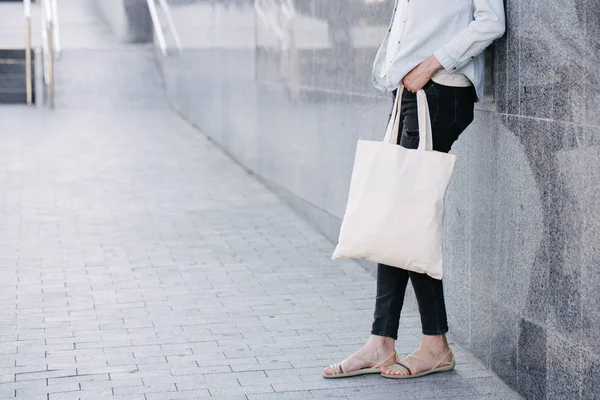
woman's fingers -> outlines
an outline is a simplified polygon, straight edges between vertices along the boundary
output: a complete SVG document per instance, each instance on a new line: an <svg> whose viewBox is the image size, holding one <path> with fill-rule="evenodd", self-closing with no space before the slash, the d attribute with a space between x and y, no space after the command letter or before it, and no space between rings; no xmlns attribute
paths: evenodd
<svg viewBox="0 0 600 400"><path fill-rule="evenodd" d="M415 93L421 89L426 85L429 80L429 78L425 79L427 77L421 76L416 78L412 78L409 73L402 81L404 87L411 92Z"/></svg>
<svg viewBox="0 0 600 400"><path fill-rule="evenodd" d="M420 85L410 84L406 85L406 83L404 86L406 90L407 90L410 92L415 93L422 89L424 86L425 85Z"/></svg>
<svg viewBox="0 0 600 400"><path fill-rule="evenodd" d="M421 63L408 73L402 80L404 87L411 92L416 92L423 88L429 81L436 70L440 70L437 66L439 63L435 57L430 57L431 60L428 59L426 63ZM437 63L434 68L429 67L425 64L430 64L434 62Z"/></svg>

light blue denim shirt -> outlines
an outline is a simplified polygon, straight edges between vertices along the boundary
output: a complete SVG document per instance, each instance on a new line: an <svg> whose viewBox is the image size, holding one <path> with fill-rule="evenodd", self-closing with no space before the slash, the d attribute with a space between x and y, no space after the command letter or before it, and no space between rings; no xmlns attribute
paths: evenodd
<svg viewBox="0 0 600 400"><path fill-rule="evenodd" d="M496 39L505 33L505 17L503 0L396 0L396 4L388 32L384 41L377 54L373 68L373 82L375 87L383 91L391 91L397 89L405 75L426 59L433 54L448 73L462 73L470 79L475 87L479 98L483 98L484 90L485 61L482 52ZM394 17L400 1L408 2L407 18L396 53L392 58L391 68L385 76L381 78L381 68L386 60L389 36Z"/></svg>

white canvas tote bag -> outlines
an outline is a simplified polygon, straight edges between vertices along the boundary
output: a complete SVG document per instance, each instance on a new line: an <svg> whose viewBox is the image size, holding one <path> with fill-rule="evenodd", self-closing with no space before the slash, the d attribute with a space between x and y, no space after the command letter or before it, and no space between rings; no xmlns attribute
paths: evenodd
<svg viewBox="0 0 600 400"><path fill-rule="evenodd" d="M408 149L397 145L403 88L399 88L384 142L362 140L358 141L347 206L340 232L338 244L333 254L332 259L360 258L428 275L436 279L442 279L442 235L445 194L453 173L456 156L432 150L432 129L426 95L422 89L417 94L419 134L419 149Z"/></svg>

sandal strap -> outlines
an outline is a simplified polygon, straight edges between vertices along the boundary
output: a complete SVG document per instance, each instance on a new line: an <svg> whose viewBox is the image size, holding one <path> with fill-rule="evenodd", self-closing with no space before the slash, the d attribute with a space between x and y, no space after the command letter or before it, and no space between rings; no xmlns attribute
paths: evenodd
<svg viewBox="0 0 600 400"><path fill-rule="evenodd" d="M416 353L422 349L419 347L413 352L404 358L412 357L425 361L429 362L430 363L434 363L438 361L425 357L421 356L417 354Z"/></svg>
<svg viewBox="0 0 600 400"><path fill-rule="evenodd" d="M334 375L338 375L346 372L344 370L343 362L340 363L338 363L332 364L328 367L334 371Z"/></svg>
<svg viewBox="0 0 600 400"><path fill-rule="evenodd" d="M354 354L351 357L364 362L372 365L372 366L368 368L378 368L385 364L386 363L395 356L397 359L397 355L396 351L393 351L387 358L382 361L379 362L362 358Z"/></svg>
<svg viewBox="0 0 600 400"><path fill-rule="evenodd" d="M366 368L379 368L387 362L394 357L398 358L396 351L395 351L386 358L386 359L380 362L373 361L361 358L355 355L350 356L364 362L373 365ZM335 375L346 373L344 362L342 362L329 365L329 368L335 371Z"/></svg>
<svg viewBox="0 0 600 400"><path fill-rule="evenodd" d="M409 365L405 360L404 363L400 362L398 362L398 365L400 365L406 369L409 375L413 375L411 368L407 365Z"/></svg>
<svg viewBox="0 0 600 400"><path fill-rule="evenodd" d="M409 375L413 375L411 368L407 365L406 361L403 362L398 362L388 367L387 368L392 371L407 371Z"/></svg>
<svg viewBox="0 0 600 400"><path fill-rule="evenodd" d="M451 349L449 349L440 359L433 368L434 369L438 368L441 364L448 364L448 365L452 364L453 361L454 363L454 355ZM452 357L451 361L443 361L451 354L452 354Z"/></svg>
<svg viewBox="0 0 600 400"><path fill-rule="evenodd" d="M394 361L398 361L398 356L396 351L393 351L387 358L373 366L372 368L378 368L382 366L392 359L393 358L396 360Z"/></svg>
<svg viewBox="0 0 600 400"><path fill-rule="evenodd" d="M372 360L366 359L358 356L354 354L350 356L362 362L374 365L378 363L377 362Z"/></svg>
<svg viewBox="0 0 600 400"><path fill-rule="evenodd" d="M432 359L418 355L414 354L409 354L406 358L412 357L420 360L428 362L433 364L437 362L437 360Z"/></svg>
<svg viewBox="0 0 600 400"><path fill-rule="evenodd" d="M413 357L435 365L430 369L434 369L438 368L441 364L451 364L454 360L454 356L451 349L450 349L438 360L436 360L425 357L420 356L413 353L409 355L405 358L405 360L410 357ZM451 353L453 356L451 361L444 361Z"/></svg>

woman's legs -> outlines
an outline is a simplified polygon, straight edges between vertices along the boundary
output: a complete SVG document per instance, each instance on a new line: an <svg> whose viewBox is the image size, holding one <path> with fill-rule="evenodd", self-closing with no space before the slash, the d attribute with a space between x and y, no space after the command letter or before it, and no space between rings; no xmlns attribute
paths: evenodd
<svg viewBox="0 0 600 400"><path fill-rule="evenodd" d="M450 363L453 356L448 353L449 348L445 334L448 330L447 319L442 281L431 278L427 275L410 272L409 274L418 303L422 326L423 338L419 348L414 354L419 357L406 357L404 364L410 364L411 370L382 368L383 373L391 375L405 375L419 373L433 368L439 359ZM427 95L432 122L433 150L447 153L458 137L472 121L475 96L472 88L456 88L443 86L430 82L424 89ZM416 95L405 91L403 97L403 128L399 140L401 146L414 149L418 147L419 139L418 121L416 113Z"/></svg>
<svg viewBox="0 0 600 400"><path fill-rule="evenodd" d="M377 273L377 291L375 312L371 335L365 346L356 353L359 358L380 362L389 357L395 350L395 341L397 337L399 320L404 298L404 294L410 277L408 271L380 264ZM372 366L354 357L349 357L342 362L345 372L352 371ZM327 375L332 375L339 372L328 366L323 372ZM396 362L395 357L385 364L390 365Z"/></svg>
<svg viewBox="0 0 600 400"><path fill-rule="evenodd" d="M409 274L418 304L421 319L423 336L420 347L414 354L420 357L418 358L408 356L403 363L411 366L410 374L416 374L428 370L434 367L438 360L440 361L451 362L453 356L448 354L449 348L446 336L448 329L447 320L442 281L431 278L428 275L411 272ZM383 367L381 371L385 374L394 375L405 375L409 373L406 369L391 369Z"/></svg>
<svg viewBox="0 0 600 400"><path fill-rule="evenodd" d="M441 280L434 279L425 274L410 272L409 274L413 288L415 292L420 314L422 326L422 333L425 335L443 335L448 332L447 318L443 288L443 284Z"/></svg>
<svg viewBox="0 0 600 400"><path fill-rule="evenodd" d="M406 289L409 279L409 271L392 267L387 265L379 264L377 272L377 290L374 317L371 334L374 335L391 338L395 340L397 339L400 315L403 305Z"/></svg>
<svg viewBox="0 0 600 400"><path fill-rule="evenodd" d="M355 354L359 357L375 361L382 361L393 352L398 330L400 314L403 306L406 287L410 277L419 307L424 337L418 354L429 359L438 359L449 349L445 334L448 330L442 282L423 274L419 274L381 264L378 267L377 282L377 295L372 334L366 345ZM447 87L430 82L424 89L427 95L432 124L434 151L448 152L456 139L473 120L474 88L455 88ZM404 90L402 102L402 114L400 126L399 143L403 147L417 149L419 139L416 94ZM350 357L342 362L346 371L352 371L367 367L366 363L355 358ZM411 359L411 365L415 370L411 373L417 373L431 368L430 363ZM384 367L382 371L391 374L400 374L404 372L391 371ZM336 374L334 370L326 367L325 374Z"/></svg>

